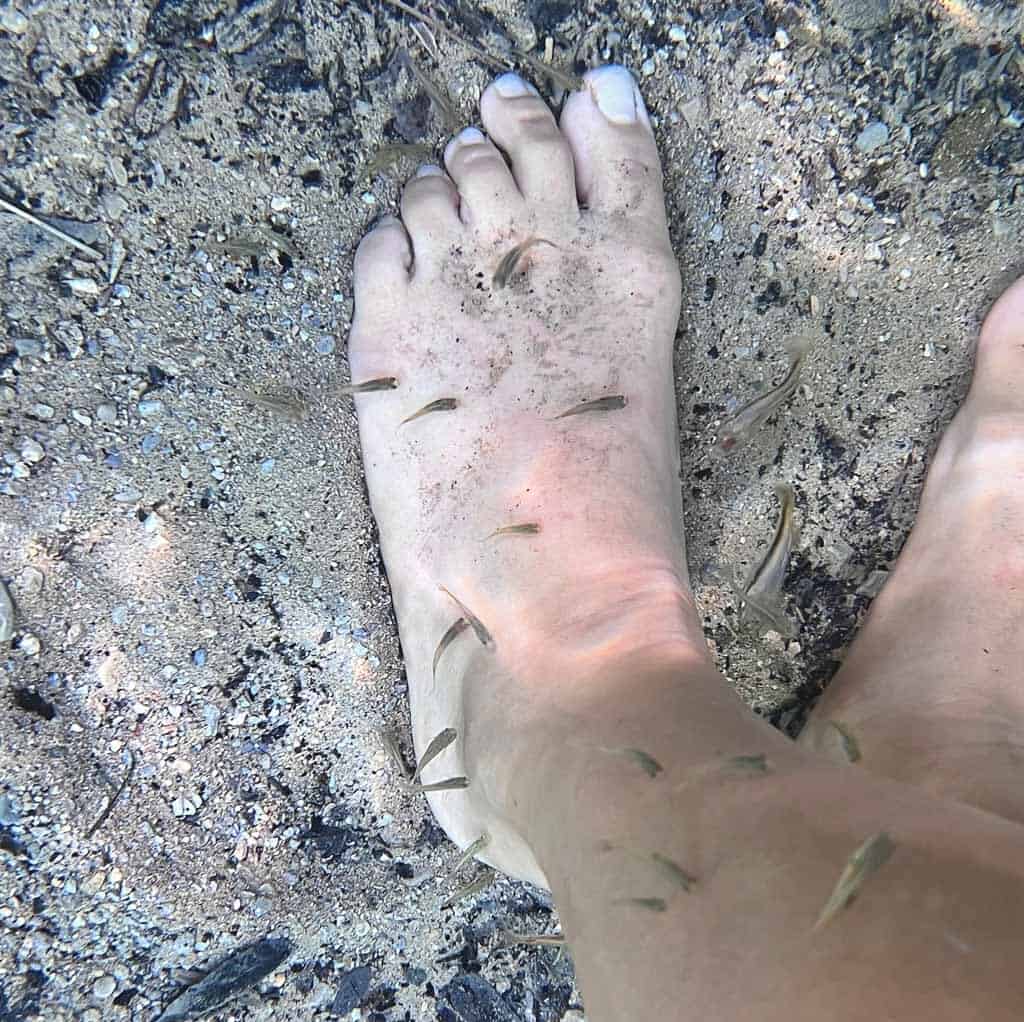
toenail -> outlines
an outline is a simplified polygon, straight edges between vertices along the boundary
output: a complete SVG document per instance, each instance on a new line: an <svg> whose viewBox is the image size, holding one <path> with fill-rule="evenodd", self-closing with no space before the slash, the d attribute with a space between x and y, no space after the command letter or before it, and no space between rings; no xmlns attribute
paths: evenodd
<svg viewBox="0 0 1024 1022"><path fill-rule="evenodd" d="M480 130L474 127L468 127L459 132L454 141L461 145L479 144L485 141L485 136Z"/></svg>
<svg viewBox="0 0 1024 1022"><path fill-rule="evenodd" d="M517 74L511 72L502 75L493 82L493 89L503 98L515 98L530 95L536 96L540 95L535 88Z"/></svg>
<svg viewBox="0 0 1024 1022"><path fill-rule="evenodd" d="M416 177L419 178L431 176L444 176L444 172L439 166L431 164L424 164L419 167L416 172Z"/></svg>
<svg viewBox="0 0 1024 1022"><path fill-rule="evenodd" d="M632 75L626 68L616 65L611 65L591 71L586 77L591 92L600 110L609 121L615 124L630 124L639 121L649 124L646 109Z"/></svg>

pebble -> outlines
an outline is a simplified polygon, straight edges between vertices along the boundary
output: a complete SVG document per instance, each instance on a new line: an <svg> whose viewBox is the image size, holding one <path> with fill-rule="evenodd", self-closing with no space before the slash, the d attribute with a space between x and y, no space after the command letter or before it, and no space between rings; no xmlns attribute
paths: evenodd
<svg viewBox="0 0 1024 1022"><path fill-rule="evenodd" d="M275 459L269 458L261 462L259 466L259 473L265 476L269 476L273 472L275 465Z"/></svg>
<svg viewBox="0 0 1024 1022"><path fill-rule="evenodd" d="M143 453L147 455L153 452L159 444L160 437L155 434L148 434L141 442L141 449Z"/></svg>
<svg viewBox="0 0 1024 1022"><path fill-rule="evenodd" d="M13 479L21 479L28 478L31 473L28 465L21 461L16 461L12 467L11 474Z"/></svg>
<svg viewBox="0 0 1024 1022"><path fill-rule="evenodd" d="M19 357L37 357L42 355L44 350L42 342L38 338L30 337L21 337L14 340L15 350Z"/></svg>
<svg viewBox="0 0 1024 1022"><path fill-rule="evenodd" d="M38 637L30 633L26 633L21 639L18 645L19 650L27 656L37 656L41 650L41 643Z"/></svg>
<svg viewBox="0 0 1024 1022"><path fill-rule="evenodd" d="M55 410L52 406L42 402L38 402L33 406L32 413L37 419L44 421L49 421L53 419L55 415Z"/></svg>
<svg viewBox="0 0 1024 1022"><path fill-rule="evenodd" d="M111 612L111 617L112 623L119 626L124 624L126 622L128 614L128 608L124 605L118 605L113 608Z"/></svg>
<svg viewBox="0 0 1024 1022"><path fill-rule="evenodd" d="M74 294L84 296L95 296L100 294L100 288L96 281L89 278L65 278L64 283Z"/></svg>
<svg viewBox="0 0 1024 1022"><path fill-rule="evenodd" d="M163 413L163 403L158 400L143 400L138 403L138 411L141 416L146 417L151 417Z"/></svg>
<svg viewBox="0 0 1024 1022"><path fill-rule="evenodd" d="M96 417L102 422L106 424L112 424L116 422L117 412L115 405L105 403L100 405L96 409Z"/></svg>
<svg viewBox="0 0 1024 1022"><path fill-rule="evenodd" d="M19 35L24 34L27 30L29 26L28 18L23 14L10 8L6 8L0 15L0 27L12 34Z"/></svg>
<svg viewBox="0 0 1024 1022"><path fill-rule="evenodd" d="M112 997L117 988L117 983L114 977L109 975L105 975L96 980L93 986L93 995L98 999L105 1000Z"/></svg>
<svg viewBox="0 0 1024 1022"><path fill-rule="evenodd" d="M334 353L336 345L334 338L324 334L316 343L316 351L320 354L328 355Z"/></svg>
<svg viewBox="0 0 1024 1022"><path fill-rule="evenodd" d="M270 201L270 206L273 212L283 212L289 210L291 207L291 199L286 196L273 196Z"/></svg>
<svg viewBox="0 0 1024 1022"><path fill-rule="evenodd" d="M15 631L14 624L14 607L8 591L2 580L0 580L0 642L8 642L13 636Z"/></svg>
<svg viewBox="0 0 1024 1022"><path fill-rule="evenodd" d="M19 574L17 578L17 587L19 592L24 595L32 598L41 592L44 581L44 576L42 571L32 566L27 566Z"/></svg>
<svg viewBox="0 0 1024 1022"><path fill-rule="evenodd" d="M884 253L882 248L876 241L865 245L865 259L874 262L881 262L884 258Z"/></svg>
<svg viewBox="0 0 1024 1022"><path fill-rule="evenodd" d="M674 43L685 43L687 40L685 29L681 26L677 25L672 25L669 30L668 35L669 40Z"/></svg>
<svg viewBox="0 0 1024 1022"><path fill-rule="evenodd" d="M84 410L78 409L72 409L71 415L75 422L85 427L90 427L92 424L92 419Z"/></svg>
<svg viewBox="0 0 1024 1022"><path fill-rule="evenodd" d="M2 795L0 798L0 825L7 826L16 825L19 821L20 817L17 811L7 795Z"/></svg>
<svg viewBox="0 0 1024 1022"><path fill-rule="evenodd" d="M207 658L207 654L206 650L202 648L195 649L191 656L192 661L195 666L201 667L205 665Z"/></svg>
<svg viewBox="0 0 1024 1022"><path fill-rule="evenodd" d="M32 439L27 439L22 444L20 453L22 460L30 464L35 464L43 460L45 456L44 448L36 441Z"/></svg>
<svg viewBox="0 0 1024 1022"><path fill-rule="evenodd" d="M655 73L656 67L655 61L651 58L647 58L641 65L641 72L645 77L649 77Z"/></svg>
<svg viewBox="0 0 1024 1022"><path fill-rule="evenodd" d="M708 236L709 240L712 244L720 244L724 237L724 226L720 223L716 223L711 229Z"/></svg>
<svg viewBox="0 0 1024 1022"><path fill-rule="evenodd" d="M116 502L123 503L134 503L140 500L142 496L141 492L135 489L127 489L115 493L113 498Z"/></svg>
<svg viewBox="0 0 1024 1022"><path fill-rule="evenodd" d="M879 121L873 121L866 125L855 140L855 146L861 153L870 153L887 143L889 139L889 129L885 124Z"/></svg>

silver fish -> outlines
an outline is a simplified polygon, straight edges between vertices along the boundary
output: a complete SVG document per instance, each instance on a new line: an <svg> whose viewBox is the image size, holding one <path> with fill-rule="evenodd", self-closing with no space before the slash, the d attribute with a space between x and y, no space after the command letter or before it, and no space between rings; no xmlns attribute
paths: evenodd
<svg viewBox="0 0 1024 1022"><path fill-rule="evenodd" d="M541 244L557 247L554 243L540 237L530 237L512 248L500 261L492 279L492 287L496 290L504 288L515 273L521 261L525 255L532 247Z"/></svg>
<svg viewBox="0 0 1024 1022"><path fill-rule="evenodd" d="M830 720L826 723L839 735L841 747L845 755L850 763L857 763L861 758L861 752L857 739L847 727L839 722L834 720Z"/></svg>
<svg viewBox="0 0 1024 1022"><path fill-rule="evenodd" d="M458 735L454 728L445 728L431 740L419 761L409 784L416 784L424 768L453 743Z"/></svg>
<svg viewBox="0 0 1024 1022"><path fill-rule="evenodd" d="M397 389L398 381L395 377L381 377L357 383L353 383L339 387L338 392L341 396Z"/></svg>
<svg viewBox="0 0 1024 1022"><path fill-rule="evenodd" d="M870 837L852 853L833 891L814 926L814 930L820 929L833 919L839 912L848 907L857 895L866 879L888 861L897 846L884 830Z"/></svg>
<svg viewBox="0 0 1024 1022"><path fill-rule="evenodd" d="M449 627L440 640L434 654L433 661L433 676L436 678L437 667L440 660L445 651L458 636L470 626L469 621L464 617L460 617Z"/></svg>
<svg viewBox="0 0 1024 1022"><path fill-rule="evenodd" d="M623 756L637 765L651 778L655 778L663 769L660 763L652 756L642 750L631 747L606 747L600 746L599 750L609 754Z"/></svg>
<svg viewBox="0 0 1024 1022"><path fill-rule="evenodd" d="M400 425L403 425L421 417L436 412L454 410L458 405L457 399L453 398L443 398L432 401L401 421Z"/></svg>
<svg viewBox="0 0 1024 1022"><path fill-rule="evenodd" d="M571 416L592 412L618 410L623 408L629 403L625 395L612 395L583 402L556 416L555 419L560 419Z"/></svg>
<svg viewBox="0 0 1024 1022"><path fill-rule="evenodd" d="M458 607L466 618L473 629L478 639L483 646L491 648L495 645L494 640L490 633L477 616L470 611L467 607L444 586L438 586L445 594L449 596Z"/></svg>
<svg viewBox="0 0 1024 1022"><path fill-rule="evenodd" d="M500 527L485 538L489 539L501 536L524 535L537 535L541 530L541 526L537 523L522 523Z"/></svg>
<svg viewBox="0 0 1024 1022"><path fill-rule="evenodd" d="M805 346L794 352L788 370L779 384L742 405L721 427L717 439L718 448L724 452L732 451L759 428L789 399L798 387L807 351Z"/></svg>
<svg viewBox="0 0 1024 1022"><path fill-rule="evenodd" d="M780 483L774 487L782 506L773 538L763 558L754 569L743 586L741 594L742 610L749 609L781 634L786 635L792 634L793 625L785 616L781 602L782 587L792 549L798 539L798 531L795 520L795 499L793 490L788 484Z"/></svg>

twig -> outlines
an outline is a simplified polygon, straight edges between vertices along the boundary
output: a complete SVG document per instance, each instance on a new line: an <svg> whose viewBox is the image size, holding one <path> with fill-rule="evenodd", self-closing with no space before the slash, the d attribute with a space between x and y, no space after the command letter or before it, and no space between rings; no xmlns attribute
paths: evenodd
<svg viewBox="0 0 1024 1022"><path fill-rule="evenodd" d="M388 4L417 19L431 28L466 48L482 62L500 70L507 70L512 64L511 60L495 58L479 47L447 27L435 18L423 13L399 0L383 0Z"/></svg>
<svg viewBox="0 0 1024 1022"><path fill-rule="evenodd" d="M129 764L124 777L119 787L110 798L107 804L99 816L86 833L86 838L91 838L107 819L110 815L114 806L125 790L133 775L136 763L134 754L129 748Z"/></svg>
<svg viewBox="0 0 1024 1022"><path fill-rule="evenodd" d="M27 210L0 197L0 210L7 212L20 218L49 234L73 246L85 255L94 260L100 260L104 257L99 251L76 238L72 235L49 223Z"/></svg>

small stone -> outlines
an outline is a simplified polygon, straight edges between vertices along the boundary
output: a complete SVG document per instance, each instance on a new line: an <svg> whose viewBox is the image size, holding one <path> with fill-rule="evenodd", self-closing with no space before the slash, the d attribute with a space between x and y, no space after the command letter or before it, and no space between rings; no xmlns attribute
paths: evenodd
<svg viewBox="0 0 1024 1022"><path fill-rule="evenodd" d="M646 78L654 74L656 69L656 65L654 59L648 58L641 64L641 72Z"/></svg>
<svg viewBox="0 0 1024 1022"><path fill-rule="evenodd" d="M117 414L116 407L112 404L105 403L100 405L96 408L96 415L99 420L106 424L112 424L116 422Z"/></svg>
<svg viewBox="0 0 1024 1022"><path fill-rule="evenodd" d="M14 340L15 351L19 357L38 357L42 355L44 350L42 342L38 338L32 337L19 337Z"/></svg>
<svg viewBox="0 0 1024 1022"><path fill-rule="evenodd" d="M114 494L113 499L119 503L134 503L140 500L142 496L141 492L135 489L125 489Z"/></svg>
<svg viewBox="0 0 1024 1022"><path fill-rule="evenodd" d="M28 478L31 474L29 467L24 461L18 461L12 466L11 473L13 479L23 479Z"/></svg>
<svg viewBox="0 0 1024 1022"><path fill-rule="evenodd" d="M668 35L669 40L674 43L685 43L687 40L685 29L681 26L677 25L672 25L669 30Z"/></svg>
<svg viewBox="0 0 1024 1022"><path fill-rule="evenodd" d="M207 658L207 654L206 650L202 648L198 648L192 652L191 658L194 665L200 667L205 665Z"/></svg>
<svg viewBox="0 0 1024 1022"><path fill-rule="evenodd" d="M867 154L886 144L889 139L889 129L885 124L879 121L873 121L866 125L857 137L854 144L858 151Z"/></svg>
<svg viewBox="0 0 1024 1022"><path fill-rule="evenodd" d="M118 626L125 624L128 614L128 608L124 605L118 605L113 608L111 612L111 617L112 623Z"/></svg>
<svg viewBox="0 0 1024 1022"><path fill-rule="evenodd" d="M23 34L28 30L29 24L28 18L23 14L18 11L11 8L6 8L0 15L0 28L15 35L19 35Z"/></svg>
<svg viewBox="0 0 1024 1022"><path fill-rule="evenodd" d="M90 427L92 424L92 419L84 410L78 409L72 409L71 415L75 422L85 427Z"/></svg>
<svg viewBox="0 0 1024 1022"><path fill-rule="evenodd" d="M0 795L0 825L7 826L16 825L19 821L20 817L17 811L7 795Z"/></svg>
<svg viewBox="0 0 1024 1022"><path fill-rule="evenodd" d="M884 253L882 248L876 241L865 245L865 259L874 262L881 262L884 258Z"/></svg>
<svg viewBox="0 0 1024 1022"><path fill-rule="evenodd" d="M827 0L826 7L830 9L837 23L851 31L865 31L879 28L887 24L890 18L890 0Z"/></svg>
<svg viewBox="0 0 1024 1022"><path fill-rule="evenodd" d="M106 874L101 870L90 875L81 885L81 891L85 894L91 896L99 892L102 888L106 880Z"/></svg>
<svg viewBox="0 0 1024 1022"><path fill-rule="evenodd" d="M291 207L291 198L284 196L273 196L270 201L270 206L273 212L283 212L289 210Z"/></svg>
<svg viewBox="0 0 1024 1022"><path fill-rule="evenodd" d="M55 410L53 406L42 402L37 402L32 409L32 414L38 419L42 421L49 421L53 419L55 415Z"/></svg>
<svg viewBox="0 0 1024 1022"><path fill-rule="evenodd" d="M105 1000L112 997L117 988L117 983L114 977L109 975L104 975L95 981L93 988L93 995L98 999Z"/></svg>
<svg viewBox="0 0 1024 1022"><path fill-rule="evenodd" d="M137 407L140 415L144 417L150 417L162 414L164 405L161 400L143 400L139 402Z"/></svg>
<svg viewBox="0 0 1024 1022"><path fill-rule="evenodd" d="M43 460L45 456L44 447L33 439L27 439L22 443L20 454L22 459L29 464L35 464Z"/></svg>
<svg viewBox="0 0 1024 1022"><path fill-rule="evenodd" d="M320 354L328 355L334 353L336 345L334 338L324 334L316 343L316 351Z"/></svg>
<svg viewBox="0 0 1024 1022"><path fill-rule="evenodd" d="M97 282L89 278L68 278L64 280L65 285L76 295L83 296L96 296L100 294L100 288Z"/></svg>
<svg viewBox="0 0 1024 1022"><path fill-rule="evenodd" d="M206 704L203 709L203 714L207 737L214 738L218 734L221 712L219 708L211 704Z"/></svg>
<svg viewBox="0 0 1024 1022"><path fill-rule="evenodd" d="M259 471L261 475L268 476L273 472L276 463L274 458L268 458L261 462L259 466Z"/></svg>
<svg viewBox="0 0 1024 1022"><path fill-rule="evenodd" d="M7 589L2 580L0 580L0 642L6 643L12 638L15 632L14 622L15 618L15 612L13 602Z"/></svg>
<svg viewBox="0 0 1024 1022"><path fill-rule="evenodd" d="M887 580L889 576L889 571L882 569L877 569L872 571L868 577L864 582L857 590L857 594L867 596L873 598L878 595Z"/></svg>
<svg viewBox="0 0 1024 1022"><path fill-rule="evenodd" d="M708 237L709 242L716 245L720 244L724 237L724 226L720 223L716 223L709 232Z"/></svg>
<svg viewBox="0 0 1024 1022"><path fill-rule="evenodd" d="M123 160L119 157L110 157L108 160L108 165L113 179L118 186L124 188L128 183L128 175Z"/></svg>
<svg viewBox="0 0 1024 1022"><path fill-rule="evenodd" d="M160 438L155 434L148 434L141 442L141 449L144 455L149 455L158 447Z"/></svg>
<svg viewBox="0 0 1024 1022"><path fill-rule="evenodd" d="M148 533L153 533L157 531L163 523L162 518L155 511L148 514L143 522L143 529Z"/></svg>
<svg viewBox="0 0 1024 1022"><path fill-rule="evenodd" d="M42 571L32 566L26 566L18 575L16 581L17 590L22 595L28 597L34 597L41 592L44 582L44 575Z"/></svg>
<svg viewBox="0 0 1024 1022"><path fill-rule="evenodd" d="M28 656L35 656L39 654L41 650L41 643L38 637L30 633L26 633L19 641L18 647L21 652Z"/></svg>
<svg viewBox="0 0 1024 1022"><path fill-rule="evenodd" d="M790 39L788 33L781 27L776 30L774 38L777 45L782 49L789 47Z"/></svg>

